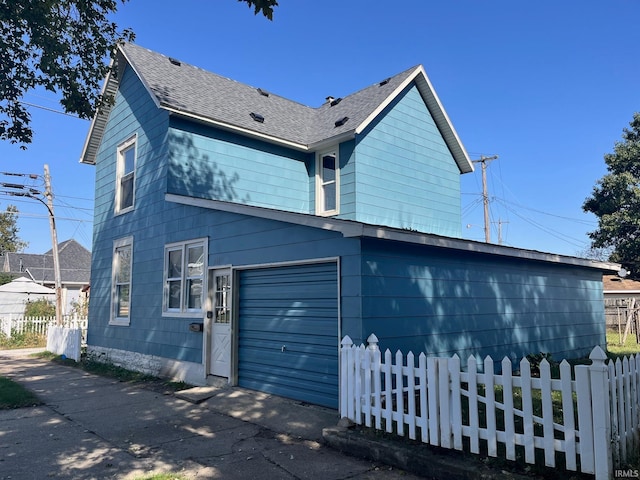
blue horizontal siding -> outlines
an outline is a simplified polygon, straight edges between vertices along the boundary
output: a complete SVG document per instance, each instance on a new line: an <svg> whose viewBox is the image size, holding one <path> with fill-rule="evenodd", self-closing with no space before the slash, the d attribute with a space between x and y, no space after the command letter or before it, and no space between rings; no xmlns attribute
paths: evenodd
<svg viewBox="0 0 640 480"><path fill-rule="evenodd" d="M310 188L308 162L310 155L245 138L238 135L174 119L169 130L169 151L168 192L188 196L241 203L296 212L309 213Z"/></svg>
<svg viewBox="0 0 640 480"><path fill-rule="evenodd" d="M346 217L367 223L383 225L454 237L461 237L460 172L416 87L410 85L357 140L355 151L355 217Z"/></svg>
<svg viewBox="0 0 640 480"><path fill-rule="evenodd" d="M514 360L531 353L550 353L556 358L573 358L588 354L594 345L604 345L604 317L601 274L596 271L546 263L425 247L409 246L392 242L366 241L363 248L362 285L363 338L374 332L380 339L380 347L445 356L456 354L465 359L471 354L481 357L489 355L497 359L507 356Z"/></svg>

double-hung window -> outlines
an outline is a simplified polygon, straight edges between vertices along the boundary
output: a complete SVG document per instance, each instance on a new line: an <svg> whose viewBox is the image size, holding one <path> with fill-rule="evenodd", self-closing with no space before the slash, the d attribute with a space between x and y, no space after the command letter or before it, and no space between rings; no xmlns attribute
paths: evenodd
<svg viewBox="0 0 640 480"><path fill-rule="evenodd" d="M112 295L110 324L115 325L129 325L130 321L131 285L133 237L127 237L114 241L112 263Z"/></svg>
<svg viewBox="0 0 640 480"><path fill-rule="evenodd" d="M202 308L207 252L205 238L191 241L170 244L165 247L163 313L172 315L181 314L202 313Z"/></svg>
<svg viewBox="0 0 640 480"><path fill-rule="evenodd" d="M135 135L118 146L117 155L116 188L116 195L115 202L117 214L124 213L133 209L134 205L135 172L136 160L136 153L137 135Z"/></svg>
<svg viewBox="0 0 640 480"><path fill-rule="evenodd" d="M316 162L316 213L319 215L334 215L339 213L339 162L337 149L319 153Z"/></svg>

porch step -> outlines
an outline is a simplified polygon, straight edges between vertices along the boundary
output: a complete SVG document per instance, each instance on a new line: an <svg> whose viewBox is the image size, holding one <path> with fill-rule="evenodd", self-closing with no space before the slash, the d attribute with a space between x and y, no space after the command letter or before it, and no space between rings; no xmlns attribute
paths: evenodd
<svg viewBox="0 0 640 480"><path fill-rule="evenodd" d="M189 389L179 391L175 393L175 397L182 399L195 404L199 404L219 393L223 389L229 388L228 381L227 379L219 378L208 378L206 382L210 384L206 386L193 387Z"/></svg>

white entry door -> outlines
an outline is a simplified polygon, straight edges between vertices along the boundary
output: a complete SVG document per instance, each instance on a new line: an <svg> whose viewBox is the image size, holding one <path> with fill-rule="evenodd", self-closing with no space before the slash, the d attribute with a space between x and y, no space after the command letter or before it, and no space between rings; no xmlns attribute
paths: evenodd
<svg viewBox="0 0 640 480"><path fill-rule="evenodd" d="M231 375L230 374L231 348L231 277L229 269L212 270L209 284L212 309L212 333L210 359L210 374L227 378Z"/></svg>

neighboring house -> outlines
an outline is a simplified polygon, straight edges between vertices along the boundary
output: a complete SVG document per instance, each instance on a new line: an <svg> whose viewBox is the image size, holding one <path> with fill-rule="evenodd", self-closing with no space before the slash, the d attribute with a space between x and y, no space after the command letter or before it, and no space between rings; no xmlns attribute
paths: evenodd
<svg viewBox="0 0 640 480"><path fill-rule="evenodd" d="M640 303L640 281L627 278L622 278L616 275L605 275L603 278L606 321L607 326L614 331L623 333L628 322L634 334L638 329L637 323L639 319Z"/></svg>
<svg viewBox="0 0 640 480"><path fill-rule="evenodd" d="M86 301L88 286L90 282L91 252L72 239L58 244L62 297L63 314L67 315L73 313L74 304ZM2 271L17 277L25 276L39 284L51 288L55 288L55 276L53 264L53 252L50 250L43 254L34 254L7 252L2 256Z"/></svg>
<svg viewBox="0 0 640 480"><path fill-rule="evenodd" d="M0 318L20 317L24 315L27 303L44 299L51 302L55 302L55 290L36 283L31 279L26 277L18 277L10 282L0 286ZM8 334L10 337L10 322L8 325Z"/></svg>
<svg viewBox="0 0 640 480"><path fill-rule="evenodd" d="M461 238L460 175L474 168L421 65L410 69L343 98L330 99L315 109L211 73L128 43L117 50L115 71L106 78L104 90L115 95L115 103L94 117L80 161L96 166L96 189L88 352L126 367L203 384L217 376L242 386L332 407L338 406L338 354L341 338L347 334L358 344L375 332L382 349L424 351L431 355L519 356L546 351L556 357L586 355L595 344L605 345L602 274L616 269L612 264L469 241Z"/></svg>

